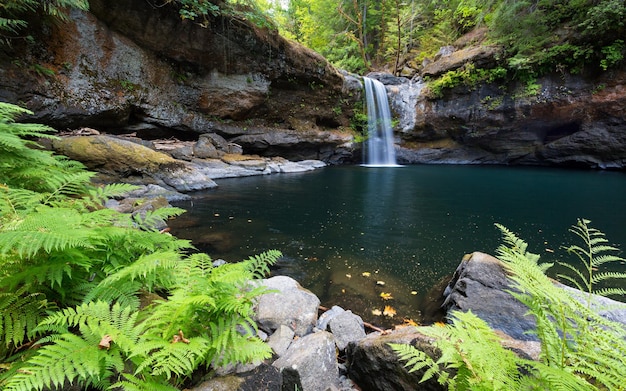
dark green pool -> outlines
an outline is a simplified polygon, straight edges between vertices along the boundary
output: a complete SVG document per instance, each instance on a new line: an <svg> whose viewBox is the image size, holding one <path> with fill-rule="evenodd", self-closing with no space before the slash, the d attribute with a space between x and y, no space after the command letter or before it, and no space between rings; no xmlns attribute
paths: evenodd
<svg viewBox="0 0 626 391"><path fill-rule="evenodd" d="M194 201L176 204L189 211L171 225L176 236L190 239L215 259L239 260L268 249L279 249L286 255L277 267L276 273L290 275L319 296L323 305L339 304L361 314L368 321L381 324L391 320L398 324L405 317L419 321L429 304L428 292L436 284L454 271L464 254L475 251L493 253L500 242L500 233L494 226L495 222L503 224L529 242L531 251L543 254L546 261L566 256L560 247L576 240L567 230L580 216L592 220L592 225L606 233L612 243L626 245L626 174L615 172L481 166L409 166L393 168L371 168L358 166L329 167L313 172L222 180L218 180L219 188L194 195ZM397 311L395 318L371 315L388 305ZM390 294L392 298L384 301L380 294Z"/></svg>

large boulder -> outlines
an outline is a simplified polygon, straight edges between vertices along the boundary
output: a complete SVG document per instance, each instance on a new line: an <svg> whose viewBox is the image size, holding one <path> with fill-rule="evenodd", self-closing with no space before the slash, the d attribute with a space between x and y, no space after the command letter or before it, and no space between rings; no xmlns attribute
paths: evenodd
<svg viewBox="0 0 626 391"><path fill-rule="evenodd" d="M433 379L420 383L425 370L410 372L398 358L397 354L390 348L389 343L404 344L409 344L436 358L437 353L430 343L428 338L421 334L413 327L406 327L386 334L372 333L358 342L349 344L347 349L348 373L351 379L363 390L389 391L401 390L406 391L428 390L441 391L446 389Z"/></svg>
<svg viewBox="0 0 626 391"><path fill-rule="evenodd" d="M436 61L428 63L422 70L422 75L433 77L439 76L449 71L455 70L466 64L470 63L477 67L493 67L497 62L497 56L502 52L502 48L498 46L486 46L480 45L478 46L472 46L461 49L443 53L438 57Z"/></svg>
<svg viewBox="0 0 626 391"><path fill-rule="evenodd" d="M509 292L512 288L501 262L496 258L480 252L475 252L470 255L466 256L456 270L444 293L445 298L443 306L449 314L454 311L471 311L480 318L487 322L491 328L498 330L518 340L537 340L536 336L526 332L534 329L536 324L533 317L527 314L528 308L515 298Z"/></svg>
<svg viewBox="0 0 626 391"><path fill-rule="evenodd" d="M531 332L535 330L536 324L534 318L528 314L528 308L510 294L514 288L500 260L492 256L479 252L475 252L466 256L456 270L444 293L445 299L442 305L450 315L454 311L470 311L485 321L493 329L499 332L506 340L529 341L538 341L537 336ZM609 299L601 296L593 295L592 306L599 314L609 320L624 324L626 329L626 304ZM582 302L588 300L587 296L580 291L555 282L560 287L567 290ZM536 345L531 343L527 345L521 344L520 349L526 352L531 357L535 356Z"/></svg>
<svg viewBox="0 0 626 391"><path fill-rule="evenodd" d="M315 333L309 334L295 341L289 348L286 353L272 364L281 371L283 378L283 390L322 391L332 390L338 386L339 372L333 335L327 332L322 331Z"/></svg>
<svg viewBox="0 0 626 391"><path fill-rule="evenodd" d="M138 143L114 137L103 135L94 136L76 136L64 137L53 141L52 147L58 152L74 160L80 161L92 170L100 172L121 181L137 184L159 184L182 192L206 189L217 186L214 181L195 165L172 158L170 155L153 150Z"/></svg>
<svg viewBox="0 0 626 391"><path fill-rule="evenodd" d="M259 297L255 305L255 320L263 330L271 333L278 329L281 325L285 325L291 328L297 336L303 336L311 332L316 324L320 302L319 298L308 290L303 288L298 282L291 278L286 276L276 276L261 281L262 286L267 288L271 291Z"/></svg>

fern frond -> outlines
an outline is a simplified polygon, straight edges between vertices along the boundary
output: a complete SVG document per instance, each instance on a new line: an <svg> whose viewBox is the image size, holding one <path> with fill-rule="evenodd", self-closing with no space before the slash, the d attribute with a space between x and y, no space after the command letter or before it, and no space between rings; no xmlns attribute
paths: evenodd
<svg viewBox="0 0 626 391"><path fill-rule="evenodd" d="M117 183L115 184L108 184L104 186L98 186L90 189L87 196L85 196L85 200L90 203L94 203L102 205L109 199L122 196L130 192L139 188L138 186L127 184Z"/></svg>
<svg viewBox="0 0 626 391"><path fill-rule="evenodd" d="M282 255L281 251L275 250L270 250L254 256L249 257L247 261L246 260L248 270L252 274L253 278L258 279L265 278L270 272L269 267L275 264Z"/></svg>
<svg viewBox="0 0 626 391"><path fill-rule="evenodd" d="M28 293L24 287L14 292L8 293L0 293L0 340L6 349L12 345L18 347L28 339L33 337L35 328L41 319L43 319L45 312L49 305L44 295L39 293Z"/></svg>
<svg viewBox="0 0 626 391"><path fill-rule="evenodd" d="M135 355L140 354L143 356L143 360L136 370L136 374L146 371L153 376L165 376L166 380L176 376L183 376L192 372L203 360L210 346L209 341L204 338L198 337L193 337L184 342L173 343L171 339L167 340L161 339L151 341L152 343L142 344L140 351L134 351Z"/></svg>
<svg viewBox="0 0 626 391"><path fill-rule="evenodd" d="M165 208L160 208L150 211L144 211L132 215L133 221L137 228L149 231L158 231L157 227L161 226L165 222L170 218L177 216L185 212L184 209L172 207L167 207Z"/></svg>
<svg viewBox="0 0 626 391"><path fill-rule="evenodd" d="M431 378L441 370L432 358L424 352L408 344L395 344L393 343L389 345L398 356L401 361L405 361L404 366L409 369L409 372L413 372L418 371L424 368L428 368L419 382L423 382Z"/></svg>
<svg viewBox="0 0 626 391"><path fill-rule="evenodd" d="M179 391L179 389L169 384L164 380L159 379L158 377L146 376L138 377L127 373L121 374L125 380L121 380L111 386L115 389L121 389L125 391Z"/></svg>
<svg viewBox="0 0 626 391"><path fill-rule="evenodd" d="M158 251L153 253L142 255L134 262L121 268L101 281L99 285L106 288L115 285L121 281L128 282L140 281L143 286L150 290L157 285L170 287L173 283L173 275L172 271L179 265L181 258L181 254L176 251Z"/></svg>
<svg viewBox="0 0 626 391"><path fill-rule="evenodd" d="M123 283L117 284L99 284L94 287L92 284L86 285L87 291L81 298L83 303L98 300L110 303L118 303L122 306L139 307L140 301L138 294L141 290L143 286L139 281L123 281Z"/></svg>
<svg viewBox="0 0 626 391"><path fill-rule="evenodd" d="M77 335L67 333L61 335L53 344L44 346L37 350L37 354L30 359L27 365L21 368L19 372L8 380L4 387L4 391L29 391L33 389L54 388L61 387L67 381L71 382L75 381L86 386L98 383L106 383L106 379L112 374L112 369L121 370L119 363L107 358L108 352L98 348L97 344L91 344Z"/></svg>
<svg viewBox="0 0 626 391"><path fill-rule="evenodd" d="M30 213L16 225L12 226L12 230L0 232L0 254L16 253L21 258L30 258L40 251L50 252L55 251L61 251L71 247L91 247L89 231L85 230L81 224L82 220L81 214L75 210L67 208L53 208L40 206L35 213Z"/></svg>

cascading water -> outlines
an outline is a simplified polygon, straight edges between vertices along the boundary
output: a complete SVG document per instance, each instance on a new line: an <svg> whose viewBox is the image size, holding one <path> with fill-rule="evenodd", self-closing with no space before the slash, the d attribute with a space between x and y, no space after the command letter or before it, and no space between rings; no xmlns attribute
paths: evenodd
<svg viewBox="0 0 626 391"><path fill-rule="evenodd" d="M368 115L368 130L366 144L363 150L365 166L397 166L396 157L393 141L393 133L391 123L391 116L385 86L377 80L366 77L363 77L365 89L367 116Z"/></svg>

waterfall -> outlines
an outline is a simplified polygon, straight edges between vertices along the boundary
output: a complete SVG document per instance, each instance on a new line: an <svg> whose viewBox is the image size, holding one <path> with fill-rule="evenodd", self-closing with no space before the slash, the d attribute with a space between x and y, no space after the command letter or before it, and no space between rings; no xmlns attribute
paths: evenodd
<svg viewBox="0 0 626 391"><path fill-rule="evenodd" d="M363 77L365 89L366 103L366 107L368 119L368 124L366 145L363 149L364 159L364 165L369 166L397 166L395 152L393 142L393 132L391 124L391 116L385 86L377 80L366 77Z"/></svg>

